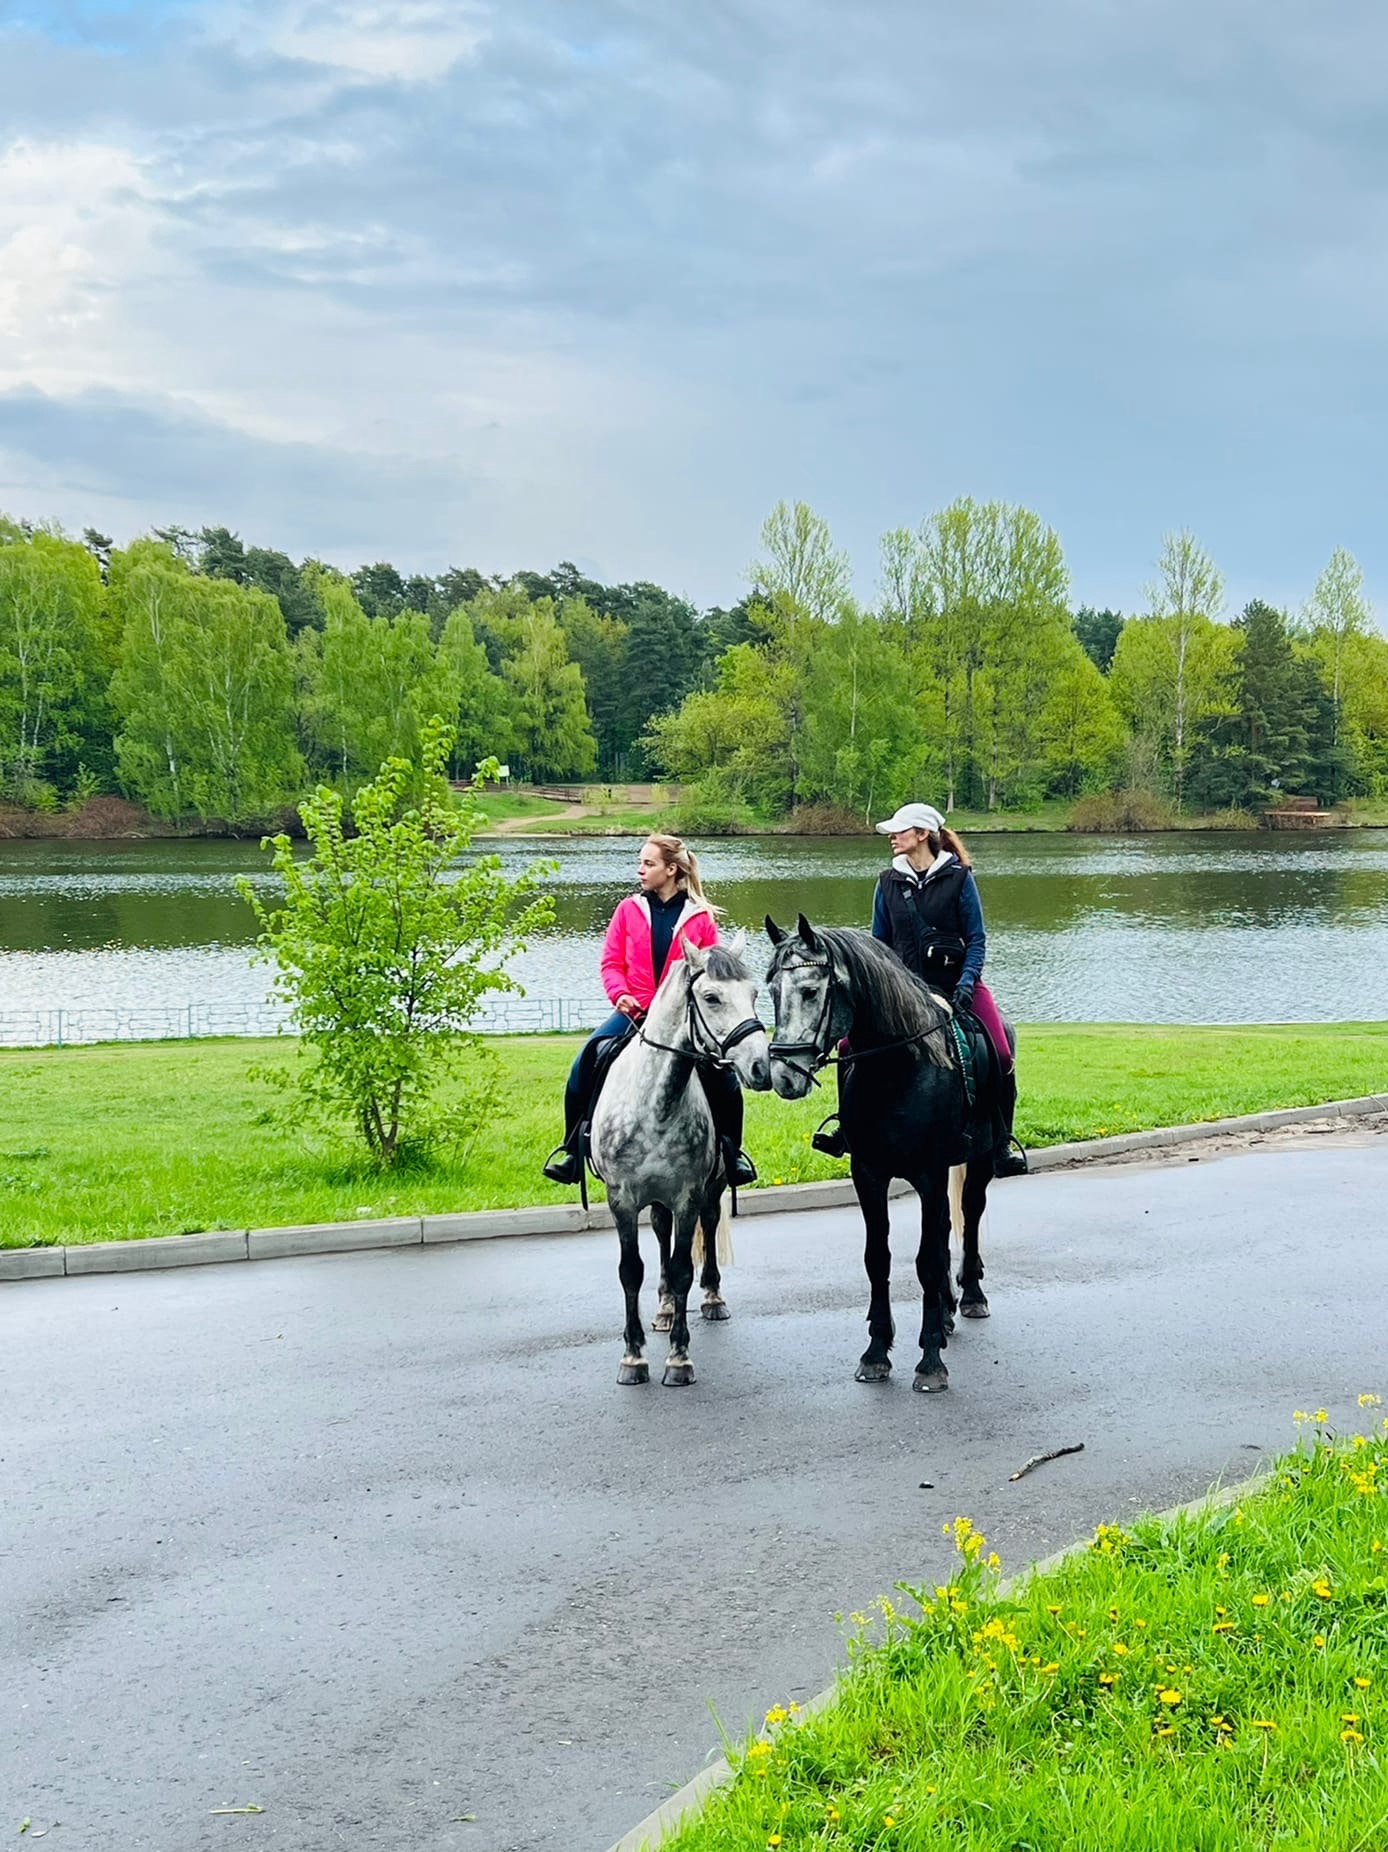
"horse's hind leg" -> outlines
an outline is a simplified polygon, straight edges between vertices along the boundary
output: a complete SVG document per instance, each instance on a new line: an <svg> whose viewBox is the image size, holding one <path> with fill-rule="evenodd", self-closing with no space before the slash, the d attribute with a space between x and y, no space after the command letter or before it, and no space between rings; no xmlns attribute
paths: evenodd
<svg viewBox="0 0 1388 1852"><path fill-rule="evenodd" d="M731 1314L721 1292L721 1276L718 1258L718 1228L720 1223L723 1191L720 1183L711 1189L700 1209L699 1220L703 1243L703 1260L700 1275L700 1285L704 1295L701 1310L702 1317L709 1322L725 1322Z"/></svg>
<svg viewBox="0 0 1388 1852"><path fill-rule="evenodd" d="M853 1163L852 1178L865 1223L864 1265L869 1279L870 1297L867 1319L870 1339L854 1373L857 1381L864 1383L886 1382L890 1378L892 1367L890 1351L896 1334L890 1306L890 1275L891 1267L888 1180Z"/></svg>
<svg viewBox="0 0 1388 1852"><path fill-rule="evenodd" d="M687 1386L696 1380L689 1356L690 1338L687 1311L688 1296L693 1283L692 1249L697 1213L693 1204L685 1204L676 1216L668 1276L674 1307L670 1338L670 1350L663 1377L664 1386Z"/></svg>
<svg viewBox="0 0 1388 1852"><path fill-rule="evenodd" d="M660 1269L658 1285L658 1305L651 1327L654 1332L665 1332L671 1330L674 1314L674 1305L669 1284L669 1272L671 1253L672 1216L665 1205L657 1203L651 1206L651 1219L660 1254Z"/></svg>
<svg viewBox="0 0 1388 1852"><path fill-rule="evenodd" d="M639 1294L644 1275L644 1267L639 1246L637 1215L633 1210L613 1203L613 1212L620 1242L619 1277L625 1293L626 1317L624 1336L625 1350L619 1370L619 1386L646 1384L649 1380L649 1367L645 1354L645 1334L639 1315Z"/></svg>
<svg viewBox="0 0 1388 1852"><path fill-rule="evenodd" d="M921 1200L921 1241L915 1266L922 1293L921 1358L914 1373L913 1388L926 1394L948 1389L948 1374L942 1354L947 1342L946 1315L952 1296L949 1278L949 1246L950 1224L947 1171L932 1172L912 1180Z"/></svg>
<svg viewBox="0 0 1388 1852"><path fill-rule="evenodd" d="M991 1157L971 1160L966 1168L962 1201L963 1223L963 1255L958 1280L961 1290L960 1312L964 1318L983 1319L990 1316L990 1308L981 1284L984 1271L980 1247L980 1228L986 1205L987 1189L992 1173Z"/></svg>

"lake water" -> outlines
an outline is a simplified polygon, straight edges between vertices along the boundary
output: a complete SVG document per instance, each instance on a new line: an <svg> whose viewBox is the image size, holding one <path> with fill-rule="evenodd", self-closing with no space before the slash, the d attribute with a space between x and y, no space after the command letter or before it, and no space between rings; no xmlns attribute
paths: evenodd
<svg viewBox="0 0 1388 1852"><path fill-rule="evenodd" d="M1299 835L1179 833L1142 837L980 836L972 843L990 936L987 975L1005 1008L1021 1020L1262 1021L1369 1019L1388 1016L1388 830ZM253 843L158 841L96 844L0 842L0 1041L52 1039L52 1017L63 1011L64 1040L104 1032L95 1013L123 1012L120 1033L171 1033L179 1011L196 1030L265 1028L269 973L249 960L254 919L234 888L240 873L274 891L263 855ZM633 888L635 838L509 838L490 843L511 872L540 855L555 861L556 926L513 964L533 1003L494 1022L517 1027L591 1020L599 992L596 951L616 898ZM749 930L754 963L765 960L764 913L789 923L800 910L828 924L867 924L875 873L886 861L880 841L763 837L710 842L701 858L708 885L734 926ZM539 1005L565 999L577 1007L546 1015Z"/></svg>

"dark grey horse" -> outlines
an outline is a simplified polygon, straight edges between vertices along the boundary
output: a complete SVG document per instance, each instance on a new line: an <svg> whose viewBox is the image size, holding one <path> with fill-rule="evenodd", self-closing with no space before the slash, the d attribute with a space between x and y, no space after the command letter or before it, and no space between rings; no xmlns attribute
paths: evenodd
<svg viewBox="0 0 1388 1852"><path fill-rule="evenodd" d="M766 978L775 1007L775 1033L770 1049L774 1089L782 1098L803 1098L843 1037L851 1046L840 1058L839 1115L851 1159L851 1175L865 1223L865 1265L870 1282L869 1343L856 1369L857 1381L882 1382L889 1378L895 1329L890 1306L889 1186L894 1177L909 1180L921 1201L921 1235L916 1266L922 1293L921 1355L912 1387L925 1393L949 1386L942 1355L957 1307L950 1277L950 1172L964 1165L962 1200L963 1251L958 1308L966 1318L988 1317L978 1233L993 1167L996 1128L982 1031L968 1030L979 1081L970 1099L949 1004L914 977L891 950L861 931L815 927L801 915L793 936L766 919L775 950Z"/></svg>
<svg viewBox="0 0 1388 1852"><path fill-rule="evenodd" d="M661 1254L661 1311L655 1327L670 1329L670 1350L662 1381L670 1387L693 1383L686 1302L693 1282L695 1228L703 1230L704 1317L717 1320L729 1316L721 1292L716 1240L725 1181L723 1159L703 1086L690 1084L699 1065L731 1065L746 1086L765 1092L771 1083L766 1031L755 1013L756 983L739 956L740 943L704 949L685 944L683 959L673 961L640 1029L628 1038L607 1075L591 1120L590 1145L593 1167L605 1183L620 1241L619 1274L626 1298L625 1351L617 1380L626 1386L650 1380L638 1300L644 1273L638 1238L639 1213L648 1206Z"/></svg>

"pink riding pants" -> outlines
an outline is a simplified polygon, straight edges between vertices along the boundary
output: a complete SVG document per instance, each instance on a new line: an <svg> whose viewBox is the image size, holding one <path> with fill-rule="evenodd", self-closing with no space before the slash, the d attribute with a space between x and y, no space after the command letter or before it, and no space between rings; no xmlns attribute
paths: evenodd
<svg viewBox="0 0 1388 1852"><path fill-rule="evenodd" d="M1003 1073L1009 1072L1013 1065L1013 1057L1002 1018L997 1005L986 985L980 981L975 985L971 1008L974 1015L984 1027L997 1054Z"/></svg>

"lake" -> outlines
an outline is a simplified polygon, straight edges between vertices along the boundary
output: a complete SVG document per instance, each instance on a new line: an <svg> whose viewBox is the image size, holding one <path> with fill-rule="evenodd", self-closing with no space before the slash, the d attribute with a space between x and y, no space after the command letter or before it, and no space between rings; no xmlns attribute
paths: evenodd
<svg viewBox="0 0 1388 1852"><path fill-rule="evenodd" d="M1201 833L1106 838L1063 835L979 836L972 843L989 930L988 977L1005 1008L1023 1021L1225 1022L1370 1019L1388 1015L1388 830L1296 835ZM53 1040L56 1012L62 1040L178 1031L251 1032L269 1027L267 970L250 962L254 920L234 885L242 873L273 893L265 857L252 842L162 841L107 843L0 842L0 1041ZM639 843L633 838L503 838L488 842L512 873L541 855L555 862L556 925L512 965L532 1001L494 1016L495 1027L569 1026L592 1020L600 995L596 953L610 909L631 886ZM875 873L886 861L881 841L771 837L710 841L701 857L708 885L733 926L749 930L754 963L765 960L764 913L790 923L799 909L828 924L867 924Z"/></svg>

